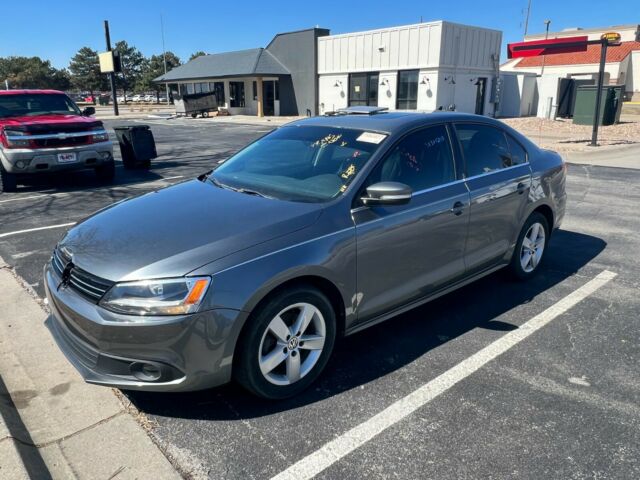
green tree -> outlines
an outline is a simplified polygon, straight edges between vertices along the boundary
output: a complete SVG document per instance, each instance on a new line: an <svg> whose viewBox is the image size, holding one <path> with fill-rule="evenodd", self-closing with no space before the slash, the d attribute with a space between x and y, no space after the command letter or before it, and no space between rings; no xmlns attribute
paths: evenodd
<svg viewBox="0 0 640 480"><path fill-rule="evenodd" d="M116 76L116 84L118 88L122 89L124 94L135 86L139 81L143 71L146 66L146 59L136 47L128 45L127 41L120 41L115 43L115 50L118 50L121 60L122 74Z"/></svg>
<svg viewBox="0 0 640 480"><path fill-rule="evenodd" d="M200 56L206 55L206 53L202 51L198 51L196 52L195 52L190 56L189 61L190 61Z"/></svg>
<svg viewBox="0 0 640 480"><path fill-rule="evenodd" d="M71 73L71 81L74 87L83 90L88 90L93 98L95 91L108 90L107 75L100 72L98 53L94 50L88 47L82 47L72 58L70 62L69 69Z"/></svg>
<svg viewBox="0 0 640 480"><path fill-rule="evenodd" d="M160 55L152 55L146 62L141 75L136 85L136 88L141 91L155 90L156 94L156 97L159 98L159 93L162 88L162 86L152 81L165 73L164 64L164 57L161 53ZM172 52L168 51L166 54L167 72L176 67L181 65L181 61L179 57Z"/></svg>
<svg viewBox="0 0 640 480"><path fill-rule="evenodd" d="M11 88L19 88L50 89L67 90L70 86L69 76L67 70L54 68L48 60L43 60L38 57L23 57L11 56L13 57L0 58L0 82L8 81Z"/></svg>

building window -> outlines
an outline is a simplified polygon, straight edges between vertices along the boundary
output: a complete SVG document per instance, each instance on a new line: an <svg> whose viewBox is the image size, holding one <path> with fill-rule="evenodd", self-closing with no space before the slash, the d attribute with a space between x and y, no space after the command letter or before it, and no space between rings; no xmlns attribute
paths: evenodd
<svg viewBox="0 0 640 480"><path fill-rule="evenodd" d="M252 82L253 94L253 100L256 101L258 100L257 81L254 81Z"/></svg>
<svg viewBox="0 0 640 480"><path fill-rule="evenodd" d="M417 109L417 102L418 80L419 70L407 70L405 71L399 71L398 74L397 101L396 107L399 109Z"/></svg>
<svg viewBox="0 0 640 480"><path fill-rule="evenodd" d="M233 82L229 82L230 98L230 107L245 107L245 89L244 82L235 82L231 81Z"/></svg>
<svg viewBox="0 0 640 480"><path fill-rule="evenodd" d="M379 74L377 73L367 73L349 74L349 106L377 106L378 102L378 86Z"/></svg>
<svg viewBox="0 0 640 480"><path fill-rule="evenodd" d="M224 106L225 102L224 82L209 82L209 90L215 94L218 106Z"/></svg>
<svg viewBox="0 0 640 480"><path fill-rule="evenodd" d="M193 94L194 92L194 84L192 83L188 83L187 85L186 83L187 89L187 94Z"/></svg>

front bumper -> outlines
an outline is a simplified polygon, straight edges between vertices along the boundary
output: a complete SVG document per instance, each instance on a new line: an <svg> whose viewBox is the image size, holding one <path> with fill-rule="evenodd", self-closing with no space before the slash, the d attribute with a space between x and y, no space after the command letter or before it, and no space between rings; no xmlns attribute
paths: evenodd
<svg viewBox="0 0 640 480"><path fill-rule="evenodd" d="M242 312L226 309L217 309L190 315L171 317L155 317L143 322L139 318L112 313L82 297L69 288L58 288L60 279L48 263L44 270L44 284L52 315L45 321L60 349L88 383L103 385L122 389L154 391L182 391L199 390L227 383L231 378L232 357L237 335L237 325L244 320ZM141 372L141 365L151 365L161 374L157 378L145 377Z"/></svg>
<svg viewBox="0 0 640 480"><path fill-rule="evenodd" d="M69 147L45 148L37 149L15 148L17 149L0 148L0 161L7 172L18 174L30 174L51 171L76 170L96 167L109 162L113 162L113 143L108 141L98 143ZM57 155L62 153L76 153L76 161L69 163L60 163Z"/></svg>

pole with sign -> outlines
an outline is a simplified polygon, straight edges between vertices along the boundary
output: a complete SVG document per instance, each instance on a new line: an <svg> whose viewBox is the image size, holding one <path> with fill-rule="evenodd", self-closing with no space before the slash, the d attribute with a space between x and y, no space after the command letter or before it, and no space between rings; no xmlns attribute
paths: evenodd
<svg viewBox="0 0 640 480"><path fill-rule="evenodd" d="M100 54L101 71L109 73L113 104L114 115L119 117L119 112L117 98L115 79L115 65L113 52L111 48L109 25L107 19L104 22L105 35L107 52ZM103 70L103 54L105 64Z"/></svg>

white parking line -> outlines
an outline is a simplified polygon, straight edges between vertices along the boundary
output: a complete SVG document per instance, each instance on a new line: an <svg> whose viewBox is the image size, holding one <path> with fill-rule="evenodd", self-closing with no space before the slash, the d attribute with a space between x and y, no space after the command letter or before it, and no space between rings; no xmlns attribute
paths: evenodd
<svg viewBox="0 0 640 480"><path fill-rule="evenodd" d="M0 204L24 200L53 197L68 196L75 194L91 191L90 192L109 190L125 189L130 186L143 185L156 183L164 181L179 179L186 177L183 175L179 175L177 176L166 177L146 182L135 182L127 184L104 187L78 192L61 192L42 195L36 195L6 199L4 200L0 200Z"/></svg>
<svg viewBox="0 0 640 480"><path fill-rule="evenodd" d="M66 227L71 226L76 224L76 222L72 222L68 223L61 224L48 226L22 230L4 233L0 233L0 238L8 237L9 236L32 232L37 231L52 229Z"/></svg>
<svg viewBox="0 0 640 480"><path fill-rule="evenodd" d="M34 199L39 198L43 198L52 196L61 195L62 194L48 194L46 195L38 195L22 197L6 199L7 200L0 200L0 204L17 201L24 200Z"/></svg>
<svg viewBox="0 0 640 480"><path fill-rule="evenodd" d="M506 334L494 342L388 407L368 420L327 443L319 449L272 478L272 480L295 480L310 479L364 444L388 428L400 421L485 365L564 313L614 278L618 274L605 270L584 285L514 330Z"/></svg>

